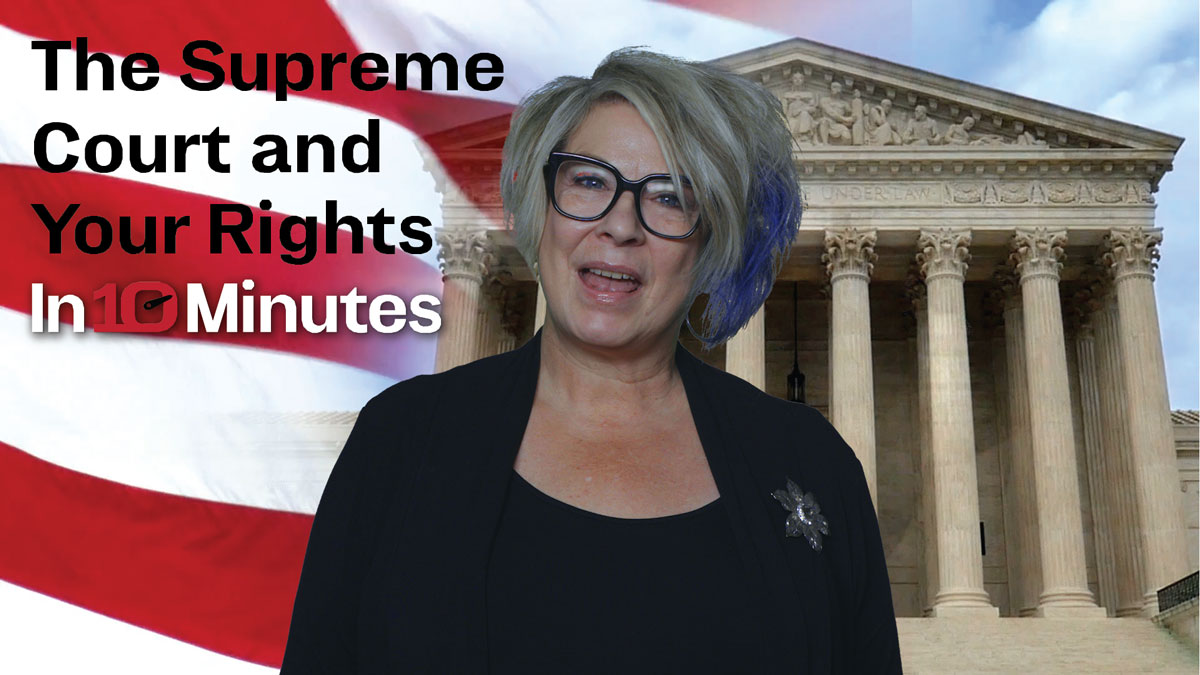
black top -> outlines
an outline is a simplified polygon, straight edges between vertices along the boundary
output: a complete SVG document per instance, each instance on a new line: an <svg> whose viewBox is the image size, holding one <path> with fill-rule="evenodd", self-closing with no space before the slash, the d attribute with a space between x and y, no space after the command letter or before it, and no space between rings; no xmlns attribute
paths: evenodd
<svg viewBox="0 0 1200 675"><path fill-rule="evenodd" d="M529 483L514 470L492 552L487 581L488 644L491 673L600 673L747 672L761 644L753 628L756 620L733 535L719 499L686 513L653 518L617 518L588 511L553 498Z"/></svg>
<svg viewBox="0 0 1200 675"><path fill-rule="evenodd" d="M331 473L315 515L296 594L280 675L353 675L405 673L486 673L490 662L487 584L488 570L517 455L531 412L538 381L541 329L521 348L432 375L421 375L388 387L364 406ZM707 365L676 343L676 367L686 390L690 411L720 495L716 509L724 514L742 566L756 635L762 636L748 670L763 673L901 673L901 656L883 544L864 469L847 443L817 409L771 396L739 378ZM785 530L789 514L773 495L791 480L812 497L831 530L819 550ZM642 560L609 562L609 567L638 568ZM696 597L712 603L715 595L697 593Z"/></svg>

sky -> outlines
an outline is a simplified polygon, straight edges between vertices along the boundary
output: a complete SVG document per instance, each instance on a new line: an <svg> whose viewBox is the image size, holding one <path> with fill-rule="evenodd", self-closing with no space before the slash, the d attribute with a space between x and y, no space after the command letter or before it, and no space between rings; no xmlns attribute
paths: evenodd
<svg viewBox="0 0 1200 675"><path fill-rule="evenodd" d="M1171 404L1176 409L1200 409L1200 310L1198 172L1198 0L773 0L730 2L723 0L671 0L659 3L623 0L585 7L553 0L506 2L483 0L437 4L435 9L415 3L381 3L396 8L398 19L388 22L370 10L377 3L329 0L342 11L349 30L361 49L388 53L399 32L422 51L490 51L519 63L493 97L508 103L560 74L587 75L612 48L634 44L692 59L713 59L797 36L935 73L1184 137L1185 141L1156 195L1156 222L1165 232L1156 285ZM411 143L393 142L390 147L407 149L416 174L388 175L389 181L348 181L367 204L389 206L389 212L438 213L438 197ZM96 114L101 98L79 106L82 126L103 119L105 133L130 125L143 130L171 124L194 130L186 110L162 91L161 103L171 114L129 116L125 108L110 102L105 117ZM325 176L293 174L279 179L271 191L277 208L294 213L312 212L305 202L328 192ZM254 204L263 184L225 175L208 177L190 170L186 180L193 191L205 179L219 184L200 190ZM290 116L281 123L334 124L312 111ZM22 97L16 97L2 116L9 124L20 115ZM37 91L36 73L24 73L32 91ZM139 96L141 106L158 100L148 94ZM25 55L24 41L10 40ZM392 189L399 184L413 186L406 192ZM190 116L207 114L198 108Z"/></svg>
<svg viewBox="0 0 1200 675"><path fill-rule="evenodd" d="M1198 145L1200 141L1200 89L1198 85L1198 4L1195 0L841 0L799 0L790 20L776 24L776 28L804 38L959 79L1175 135L1185 139L1171 170L1162 180L1156 195L1156 224L1163 228L1162 257L1156 275L1156 291L1172 409L1197 409L1200 398L1200 235ZM744 17L749 21L764 10L757 7Z"/></svg>
<svg viewBox="0 0 1200 675"><path fill-rule="evenodd" d="M546 30L546 25L572 25L581 12L577 6L548 0L518 3L467 3L457 10L474 16L491 10L487 21L464 21L455 25L478 25L478 34L466 36L469 42L510 54L525 52L527 66L529 83L515 83L508 95L522 93L558 74L589 75L601 58L615 46L636 45L692 59L713 59L796 36L939 74L1182 137L1184 142L1156 195L1156 224L1163 228L1162 257L1156 275L1156 291L1172 409L1200 409L1200 226L1197 146L1200 141L1200 88L1198 84L1198 0L741 0L671 0L656 4L652 18L640 2L612 0L601 11L587 10L587 39L572 30Z"/></svg>
<svg viewBox="0 0 1200 675"><path fill-rule="evenodd" d="M1171 170L1163 179L1156 194L1156 224L1163 228L1162 258L1156 275L1156 292L1166 361L1171 408L1196 410L1200 396L1200 347L1198 320L1200 309L1198 181L1198 144L1200 140L1200 97L1198 67L1198 4L1195 0L1112 0L992 1L917 0L912 3L911 51L901 62L919 68L1179 136L1185 139Z"/></svg>

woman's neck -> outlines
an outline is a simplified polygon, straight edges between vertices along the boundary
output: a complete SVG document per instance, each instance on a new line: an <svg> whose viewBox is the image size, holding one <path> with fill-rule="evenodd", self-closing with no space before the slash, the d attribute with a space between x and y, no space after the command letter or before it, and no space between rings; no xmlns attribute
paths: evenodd
<svg viewBox="0 0 1200 675"><path fill-rule="evenodd" d="M536 395L540 402L565 412L580 411L606 419L628 419L656 410L661 410L666 402L681 392L682 384L675 363L676 340L663 339L653 346L630 346L619 349L609 349L586 344L560 332L549 317L542 330L539 376Z"/></svg>

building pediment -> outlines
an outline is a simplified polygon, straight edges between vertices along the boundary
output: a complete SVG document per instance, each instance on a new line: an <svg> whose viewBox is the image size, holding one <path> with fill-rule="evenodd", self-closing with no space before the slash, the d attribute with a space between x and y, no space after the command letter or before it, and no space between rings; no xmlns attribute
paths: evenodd
<svg viewBox="0 0 1200 675"><path fill-rule="evenodd" d="M968 158L998 152L1033 159L1059 158L1062 154L1044 151L1102 150L1140 150L1137 159L1155 158L1168 164L1184 140L1173 135L798 38L792 39L713 60L720 65L758 81L779 96L801 149L834 152L871 150L904 161L913 150L927 156L952 152ZM493 157L501 149L509 126L509 115L502 115L446 130L426 139L444 152L463 159ZM1109 159L1125 153L1107 153ZM1106 153L1092 152L1099 158Z"/></svg>
<svg viewBox="0 0 1200 675"><path fill-rule="evenodd" d="M795 137L803 149L827 151L870 148L884 153L897 151L1010 152L1128 149L1165 151L1171 157L1184 140L1179 137L798 38L719 58L713 62L754 79L775 92L782 101Z"/></svg>
<svg viewBox="0 0 1200 675"><path fill-rule="evenodd" d="M798 38L713 60L716 64L760 82L780 99L797 145L795 159L804 183L807 204L814 207L807 221L815 227L846 222L850 210L876 225L884 211L936 208L958 210L978 228L982 223L969 209L1015 209L1012 215L1030 216L1052 207L1060 218L1077 218L1063 224L1077 229L1090 219L1113 220L1121 209L1152 207L1160 179L1170 170L1183 138ZM501 151L511 120L505 115L449 129L427 139L438 151L439 162L429 162L442 190L454 193L452 203L499 205L497 180ZM453 187L442 180L442 169L454 176Z"/></svg>

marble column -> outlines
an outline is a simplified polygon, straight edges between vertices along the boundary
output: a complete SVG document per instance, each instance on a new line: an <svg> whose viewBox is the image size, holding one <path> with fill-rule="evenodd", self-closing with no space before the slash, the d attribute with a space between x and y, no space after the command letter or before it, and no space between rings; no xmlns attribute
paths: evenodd
<svg viewBox="0 0 1200 675"><path fill-rule="evenodd" d="M923 283L914 279L915 283L910 283L907 293L913 305L916 332L917 382L917 425L920 448L920 458L919 462L921 479L920 505L921 521L924 601L923 614L927 616L931 615L936 593L939 587L936 508L930 441L930 399L928 321L926 288Z"/></svg>
<svg viewBox="0 0 1200 675"><path fill-rule="evenodd" d="M1066 231L1041 228L1018 229L1013 239L1012 259L1020 279L1024 319L1024 336L1032 445L1042 583L1037 615L1102 616L1088 587L1075 443L1062 311L1058 287Z"/></svg>
<svg viewBox="0 0 1200 675"><path fill-rule="evenodd" d="M1115 611L1116 617L1134 617L1142 614L1144 586L1144 574L1140 546L1138 503L1131 442L1129 434L1127 399L1125 392L1124 360L1121 351L1117 302L1113 288L1104 288L1099 306L1092 318L1095 339L1097 382L1102 424L1101 437L1104 456L1105 482L1108 488L1114 568L1117 581Z"/></svg>
<svg viewBox="0 0 1200 675"><path fill-rule="evenodd" d="M440 229L436 234L439 247L438 257L443 274L442 326L438 333L435 372L441 372L477 359L483 329L481 316L483 285L492 256L490 244L485 230Z"/></svg>
<svg viewBox="0 0 1200 675"><path fill-rule="evenodd" d="M1005 502L1011 514L1011 526L1007 531L1010 543L1008 553L1014 560L1018 574L1009 582L1016 586L1013 614L1017 616L1032 616L1036 613L1038 592L1042 586L1039 537L1033 469L1029 391L1028 387L1023 304L1018 280L1010 277L1004 280L1004 321L1010 448L1007 464L1011 479L1005 482Z"/></svg>
<svg viewBox="0 0 1200 675"><path fill-rule="evenodd" d="M982 615L999 616L984 587L979 522L979 499L963 285L969 257L968 249L971 239L969 230L946 228L927 228L919 232L917 259L927 290L931 422L930 443L938 542L939 584L932 611L932 616Z"/></svg>
<svg viewBox="0 0 1200 675"><path fill-rule="evenodd" d="M505 270L485 280L483 285L484 291L481 306L481 318L483 329L479 332L481 337L477 359L498 354L511 349L513 340L508 317L512 312L510 305L514 291L512 276Z"/></svg>
<svg viewBox="0 0 1200 675"><path fill-rule="evenodd" d="M1114 614L1117 604L1116 556L1112 539L1112 499L1107 462L1102 439L1102 417L1096 356L1095 332L1091 317L1086 311L1087 306L1096 304L1091 293L1086 291L1076 295L1075 300L1082 313L1074 338L1078 367L1080 400L1084 434L1088 484L1091 497L1093 532L1100 604L1108 609L1108 614Z"/></svg>
<svg viewBox="0 0 1200 675"><path fill-rule="evenodd" d="M1112 229L1106 239L1108 250L1104 259L1109 263L1118 300L1118 331L1124 363L1124 378L1137 488L1144 570L1143 614L1152 615L1158 612L1156 591L1189 573L1185 547L1186 529L1178 495L1178 478L1163 353L1153 283L1153 273L1159 257L1158 246L1162 239L1160 232L1133 227Z"/></svg>
<svg viewBox="0 0 1200 675"><path fill-rule="evenodd" d="M878 511L875 414L869 292L869 280L876 257L874 250L876 231L853 228L826 230L824 240L825 251L822 257L832 287L832 308L830 353L831 421L862 463L872 499Z"/></svg>
<svg viewBox="0 0 1200 675"><path fill-rule="evenodd" d="M518 290L517 286L510 286L505 290L507 292L500 317L500 334L497 345L497 353L503 353L515 349L517 345L517 338L521 335L525 316L521 309L520 304L517 300Z"/></svg>
<svg viewBox="0 0 1200 675"><path fill-rule="evenodd" d="M833 340L832 325L833 312L832 293L832 287L827 279L819 286L818 293L822 299L826 314L826 397L827 401L826 414L827 419L833 419L835 412L835 403L832 393L832 359L833 349L832 344Z"/></svg>
<svg viewBox="0 0 1200 675"><path fill-rule="evenodd" d="M499 281L494 278L485 278L482 288L479 310L479 329L477 333L478 342L475 349L476 358L482 358L496 354L495 347L498 340L499 302L503 289Z"/></svg>
<svg viewBox="0 0 1200 675"><path fill-rule="evenodd" d="M751 318L748 323L726 342L726 372L736 375L757 387L761 390L765 390L765 341L764 334L765 302Z"/></svg>

